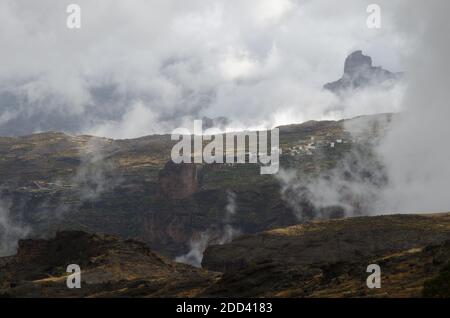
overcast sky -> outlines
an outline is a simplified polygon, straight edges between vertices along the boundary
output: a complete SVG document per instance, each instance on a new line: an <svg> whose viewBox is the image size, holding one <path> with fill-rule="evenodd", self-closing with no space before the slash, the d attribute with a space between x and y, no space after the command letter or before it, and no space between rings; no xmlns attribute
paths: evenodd
<svg viewBox="0 0 450 318"><path fill-rule="evenodd" d="M348 0L344 1L296 0L154 0L76 0L67 1L43 0L0 0L0 135L26 134L41 131L55 130L73 133L87 133L117 138L127 138L170 131L176 127L189 125L194 118L226 116L234 128L256 128L321 119L350 117L362 114L401 110L402 90L363 92L344 102L321 88L324 83L336 80L341 76L346 55L358 49L372 56L374 63L392 71L408 71L404 62L414 49L418 34L399 28L399 18L408 15L407 1L377 1L382 10L382 29L370 29L366 27L367 5L375 1ZM78 3L82 8L81 29L68 29L66 8L69 3Z"/></svg>

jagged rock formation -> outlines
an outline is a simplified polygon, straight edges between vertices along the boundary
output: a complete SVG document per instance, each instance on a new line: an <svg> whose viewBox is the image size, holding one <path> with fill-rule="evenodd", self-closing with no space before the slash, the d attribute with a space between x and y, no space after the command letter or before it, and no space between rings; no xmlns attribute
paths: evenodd
<svg viewBox="0 0 450 318"><path fill-rule="evenodd" d="M171 199L183 199L188 197L192 195L198 191L199 185L198 187L197 169L196 165L192 163L185 163L177 164L170 160L169 160L159 174L159 182L161 189L162 193L166 196Z"/></svg>
<svg viewBox="0 0 450 318"><path fill-rule="evenodd" d="M374 67L372 64L372 60L370 56L363 55L362 51L359 50L352 53L346 58L344 66L344 75L337 81L325 84L324 88L333 92L338 93L345 90L361 88L374 85L374 86L386 84L387 85L391 85L401 77L401 73L393 73L380 67Z"/></svg>

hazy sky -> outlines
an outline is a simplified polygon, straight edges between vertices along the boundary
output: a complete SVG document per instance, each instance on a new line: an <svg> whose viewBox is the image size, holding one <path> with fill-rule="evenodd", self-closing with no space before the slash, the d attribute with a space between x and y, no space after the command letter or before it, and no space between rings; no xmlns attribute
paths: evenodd
<svg viewBox="0 0 450 318"><path fill-rule="evenodd" d="M393 71L406 71L404 60L413 50L417 34L399 31L397 18L409 14L404 1L377 1L382 10L382 29L367 29L367 6L374 1L348 0L344 1L296 0L188 0L95 0L60 1L48 0L0 0L0 135L25 134L39 131L56 130L77 133L88 133L118 138L135 137L157 132L169 132L176 127L189 125L194 118L227 116L235 128L249 128L270 126L316 119L351 117L355 115L399 110L403 90L363 92L345 101L321 89L323 84L341 77L345 56L358 48L372 56L374 63ZM82 6L81 29L68 29L66 8L72 2Z"/></svg>

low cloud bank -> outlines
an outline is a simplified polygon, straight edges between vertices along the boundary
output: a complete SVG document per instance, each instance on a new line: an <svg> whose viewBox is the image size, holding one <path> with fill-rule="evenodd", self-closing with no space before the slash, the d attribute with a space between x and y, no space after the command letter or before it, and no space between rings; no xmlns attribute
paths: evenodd
<svg viewBox="0 0 450 318"><path fill-rule="evenodd" d="M66 8L70 1L42 0L35 4L27 0L1 1L0 10L2 49L0 55L0 135L18 135L50 130L118 138L131 138L156 133L170 133L175 127L189 127L193 119L226 117L233 127L242 129L267 128L283 124L304 122L308 120L350 117L360 114L398 110L389 97L376 93L359 95L344 103L331 93L322 90L322 85L342 75L344 57L358 48L373 57L374 63L393 71L402 70L399 52L407 51L410 43L392 28L391 19L397 7L390 1L382 1L383 27L377 31L366 28L367 4L357 0L348 0L345 5L335 1L253 0L243 1L233 0L191 1L181 4L175 0L135 0L125 3L117 0L77 1L82 10L82 28L75 30L66 29Z"/></svg>
<svg viewBox="0 0 450 318"><path fill-rule="evenodd" d="M450 3L443 1L436 1L425 3L417 1L404 3L404 10L410 9L409 17L397 16L397 23L401 33L418 35L413 52L407 60L406 69L406 86L401 99L402 113L395 115L386 132L375 142L356 147L333 169L324 173L313 179L307 179L291 171L281 171L279 177L284 198L294 209L300 219L319 217L330 217L330 210L342 215L358 215L365 214L448 212L450 208L449 188L450 184L450 149L447 142L450 137L450 126L448 122L450 115L450 91L448 87L450 72L450 64L448 60L450 53L450 44L444 36L450 31L450 25L446 13L450 8ZM359 134L365 125L349 125L345 127L354 135Z"/></svg>

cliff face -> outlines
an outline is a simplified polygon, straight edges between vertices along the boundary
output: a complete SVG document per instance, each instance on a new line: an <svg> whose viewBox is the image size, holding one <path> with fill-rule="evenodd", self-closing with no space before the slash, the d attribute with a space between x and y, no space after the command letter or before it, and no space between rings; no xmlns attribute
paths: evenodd
<svg viewBox="0 0 450 318"><path fill-rule="evenodd" d="M370 86L377 86L385 84L390 85L401 77L401 73L393 73L380 67L373 67L371 57L363 55L362 51L355 51L346 58L344 65L344 71L343 75L339 80L325 84L324 88L333 92L338 93L342 91Z"/></svg>
<svg viewBox="0 0 450 318"><path fill-rule="evenodd" d="M189 197L199 190L197 175L197 168L195 164L189 163L185 163L177 164L170 160L169 160L159 174L159 182L162 193L168 198L173 199L183 199Z"/></svg>

